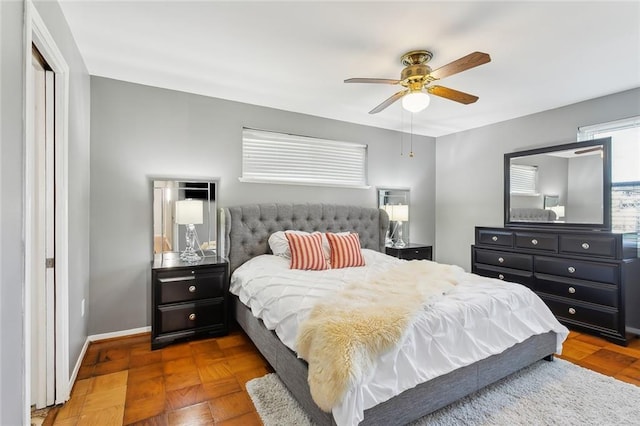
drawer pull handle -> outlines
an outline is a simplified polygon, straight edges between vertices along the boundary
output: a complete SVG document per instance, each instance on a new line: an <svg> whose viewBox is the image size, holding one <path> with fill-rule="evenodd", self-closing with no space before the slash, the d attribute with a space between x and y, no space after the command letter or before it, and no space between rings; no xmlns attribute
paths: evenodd
<svg viewBox="0 0 640 426"><path fill-rule="evenodd" d="M195 313L191 313L188 317L190 321L191 320L192 321L196 319L196 315Z"/></svg>
<svg viewBox="0 0 640 426"><path fill-rule="evenodd" d="M573 266L569 267L568 268L568 272L573 274L573 272L574 274L576 270L575 267L571 267Z"/></svg>
<svg viewBox="0 0 640 426"><path fill-rule="evenodd" d="M190 286L189 286L188 290L190 293L194 293L196 290L196 286L192 285Z"/></svg>
<svg viewBox="0 0 640 426"><path fill-rule="evenodd" d="M498 260L499 263L503 263L504 262L504 258L503 257L499 257Z"/></svg>
<svg viewBox="0 0 640 426"><path fill-rule="evenodd" d="M191 274L195 274L195 271L193 270L192 269Z"/></svg>
<svg viewBox="0 0 640 426"><path fill-rule="evenodd" d="M576 291L574 287L569 287L568 290L569 293L572 294L576 293Z"/></svg>
<svg viewBox="0 0 640 426"><path fill-rule="evenodd" d="M419 250L415 250L414 252L415 254L419 254L421 252Z"/></svg>
<svg viewBox="0 0 640 426"><path fill-rule="evenodd" d="M504 280L504 278L505 278L503 274L499 274L498 277L500 280Z"/></svg>
<svg viewBox="0 0 640 426"><path fill-rule="evenodd" d="M498 239L498 237L497 236L493 236L492 239L492 241L496 242Z"/></svg>
<svg viewBox="0 0 640 426"><path fill-rule="evenodd" d="M533 245L537 245L538 244L538 240L536 239L532 239L531 242Z"/></svg>
<svg viewBox="0 0 640 426"><path fill-rule="evenodd" d="M589 244L585 242L586 243L582 243L581 247L586 250L590 248L590 245Z"/></svg>
<svg viewBox="0 0 640 426"><path fill-rule="evenodd" d="M568 309L568 312L573 315L577 312L576 311L575 308L572 307Z"/></svg>

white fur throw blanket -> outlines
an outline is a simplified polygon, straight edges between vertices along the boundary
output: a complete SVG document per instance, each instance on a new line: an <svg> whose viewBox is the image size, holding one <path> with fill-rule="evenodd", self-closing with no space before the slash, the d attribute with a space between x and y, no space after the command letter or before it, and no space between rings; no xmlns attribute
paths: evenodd
<svg viewBox="0 0 640 426"><path fill-rule="evenodd" d="M454 272L457 267L428 261L409 261L391 269L368 281L351 283L333 297L314 306L307 320L301 325L297 338L296 347L298 355L308 362L308 381L313 399L320 408L328 412L341 401L346 391L359 382L374 365L376 358L399 343L405 331L424 306L451 289L457 283Z"/></svg>

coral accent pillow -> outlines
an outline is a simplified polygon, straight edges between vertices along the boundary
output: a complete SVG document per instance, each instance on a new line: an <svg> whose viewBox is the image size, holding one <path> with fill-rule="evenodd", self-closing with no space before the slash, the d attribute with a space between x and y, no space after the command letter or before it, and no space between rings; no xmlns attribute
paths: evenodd
<svg viewBox="0 0 640 426"><path fill-rule="evenodd" d="M329 269L322 246L322 237L321 233L317 232L307 235L285 232L285 235L288 241L291 255L290 269L315 270L322 270Z"/></svg>
<svg viewBox="0 0 640 426"><path fill-rule="evenodd" d="M331 233L327 233L326 236L329 243L331 256L331 268L338 269L348 267L365 266L365 262L362 253L358 233L353 233L346 235L340 235Z"/></svg>

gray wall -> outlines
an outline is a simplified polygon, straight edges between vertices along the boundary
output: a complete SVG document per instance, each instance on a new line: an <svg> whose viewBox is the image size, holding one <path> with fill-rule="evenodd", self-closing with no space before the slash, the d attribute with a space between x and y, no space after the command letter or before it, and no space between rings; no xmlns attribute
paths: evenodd
<svg viewBox="0 0 640 426"><path fill-rule="evenodd" d="M23 131L24 37L24 6L22 1L0 1L0 33L0 134L2 142L0 149L0 186L1 190L0 223L0 425L21 425L24 402L24 313L23 309L24 279L23 207L24 163ZM57 3L37 2L36 7L71 69L69 109L69 220L70 224L69 253L71 260L69 271L70 347L70 368L74 365L87 335L87 318L80 318L79 298L89 291L89 218L88 214L89 142L89 76Z"/></svg>
<svg viewBox="0 0 640 426"><path fill-rule="evenodd" d="M436 146L436 232L435 257L438 262L457 264L470 271L470 246L474 241L474 226L503 226L503 154L509 152L576 141L577 127L615 120L640 114L640 88L627 91L471 130L437 138Z"/></svg>
<svg viewBox="0 0 640 426"><path fill-rule="evenodd" d="M89 334L126 330L150 325L150 262L152 254L152 212L151 177L200 177L219 178L218 207L261 202L322 202L377 206L376 187L405 187L411 189L410 234L414 242L434 243L435 139L414 136L414 158L400 155L401 133L338 121L91 76L91 281ZM370 190L321 187L240 183L242 126L368 144Z"/></svg>

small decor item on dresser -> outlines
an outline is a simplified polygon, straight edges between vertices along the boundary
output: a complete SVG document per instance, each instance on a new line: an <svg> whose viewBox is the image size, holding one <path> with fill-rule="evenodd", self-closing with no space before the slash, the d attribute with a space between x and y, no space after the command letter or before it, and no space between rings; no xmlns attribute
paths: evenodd
<svg viewBox="0 0 640 426"><path fill-rule="evenodd" d="M406 242L403 239L403 223L409 220L409 206L405 204L390 205L384 205L384 209L389 216L389 220L395 224L389 224L392 226L392 231L389 238L392 240L392 246L400 248L405 246Z"/></svg>
<svg viewBox="0 0 640 426"><path fill-rule="evenodd" d="M196 248L200 248L195 225L203 223L203 204L202 200L185 199L185 200L176 201L175 206L175 219L177 224L186 226L185 236L186 246L184 250L180 255L180 259L186 262L197 262L202 258L196 252Z"/></svg>
<svg viewBox="0 0 640 426"><path fill-rule="evenodd" d="M409 243L403 247L385 246L385 254L393 256L401 259L410 260L432 260L432 246L416 243Z"/></svg>

